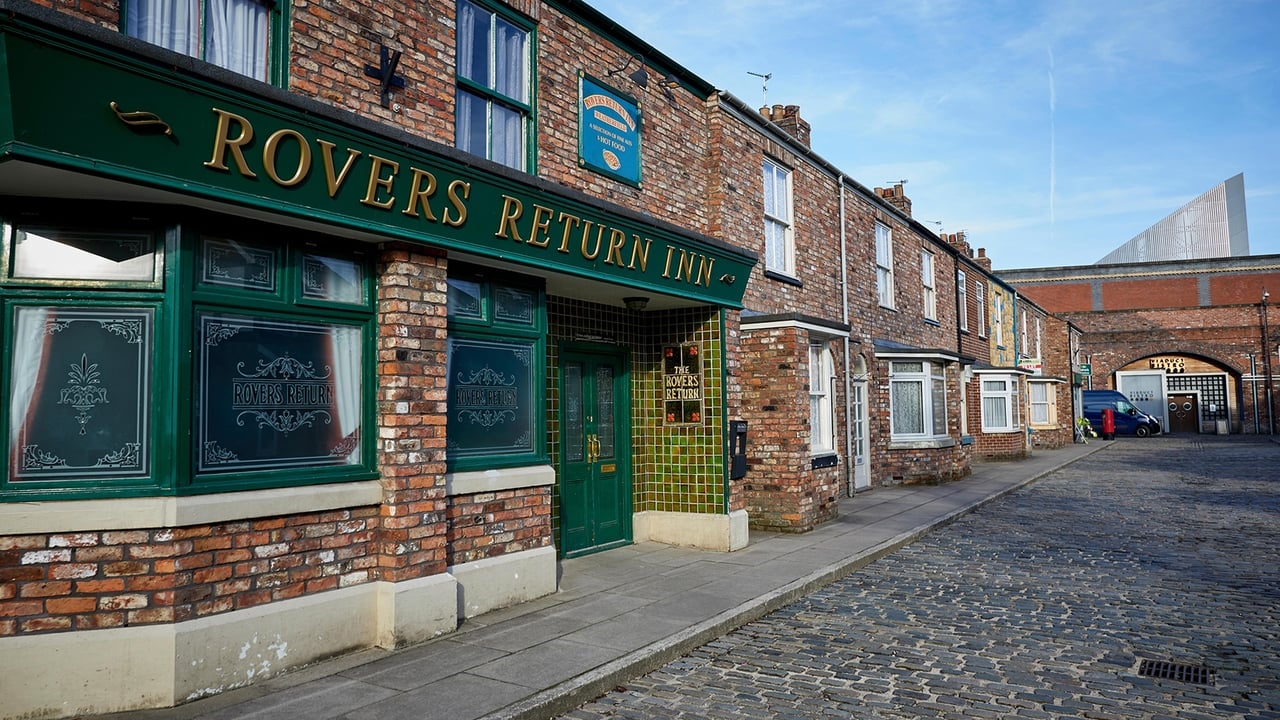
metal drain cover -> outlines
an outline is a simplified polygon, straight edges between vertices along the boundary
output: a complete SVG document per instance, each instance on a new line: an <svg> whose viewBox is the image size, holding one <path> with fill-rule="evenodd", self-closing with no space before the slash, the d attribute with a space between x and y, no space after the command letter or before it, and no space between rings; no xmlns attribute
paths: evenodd
<svg viewBox="0 0 1280 720"><path fill-rule="evenodd" d="M1213 672L1206 666L1155 660L1142 659L1138 669L1138 674L1143 676L1189 683L1205 685L1213 684Z"/></svg>

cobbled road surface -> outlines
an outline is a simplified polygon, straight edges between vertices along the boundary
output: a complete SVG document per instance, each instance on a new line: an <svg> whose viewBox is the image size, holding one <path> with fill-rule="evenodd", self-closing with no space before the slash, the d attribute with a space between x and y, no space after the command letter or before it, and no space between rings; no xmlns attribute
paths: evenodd
<svg viewBox="0 0 1280 720"><path fill-rule="evenodd" d="M976 511L875 563L563 716L572 720L767 718L790 720L854 718L1280 718L1280 445L1256 437L1168 436L1117 440L1110 446ZM1142 660L1158 663L1144 674Z"/></svg>

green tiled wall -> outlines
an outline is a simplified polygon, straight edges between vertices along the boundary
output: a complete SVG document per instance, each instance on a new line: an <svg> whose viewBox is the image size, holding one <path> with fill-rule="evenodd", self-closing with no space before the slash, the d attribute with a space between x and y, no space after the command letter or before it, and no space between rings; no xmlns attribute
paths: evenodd
<svg viewBox="0 0 1280 720"><path fill-rule="evenodd" d="M548 452L559 474L559 343L567 341L620 345L630 348L632 419L632 457L633 509L717 514L725 512L723 398L723 346L719 309L706 307L636 313L622 308L552 296L548 300L549 333L547 365ZM662 362L663 346L697 343L702 359L704 409L701 424L668 426L664 422ZM553 496L553 523L558 534L559 492Z"/></svg>

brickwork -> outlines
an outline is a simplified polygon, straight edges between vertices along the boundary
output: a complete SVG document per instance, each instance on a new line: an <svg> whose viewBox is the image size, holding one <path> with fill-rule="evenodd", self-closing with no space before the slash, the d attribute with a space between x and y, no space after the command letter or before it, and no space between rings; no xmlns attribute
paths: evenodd
<svg viewBox="0 0 1280 720"><path fill-rule="evenodd" d="M379 267L378 303L378 392L377 405L380 451L378 460L384 492L379 538L381 579L394 582L441 573L446 569L445 464L447 404L447 261L436 252L395 247L384 250Z"/></svg>
<svg viewBox="0 0 1280 720"><path fill-rule="evenodd" d="M378 508L366 507L183 528L68 533L0 537L0 636L181 622L376 580Z"/></svg>
<svg viewBox="0 0 1280 720"><path fill-rule="evenodd" d="M1093 388L1116 388L1115 372L1127 369L1151 369L1148 358L1173 357L1204 363L1203 367L1228 373L1232 432L1252 432L1259 417L1264 428L1268 414L1266 406L1256 407L1245 377L1255 372L1264 385L1264 346L1274 349L1280 336L1273 321L1268 323L1273 339L1268 343L1263 341L1262 293L1268 287L1280 288L1280 274L1274 255L1254 257L1004 272L1000 276L1052 313L1080 328L1082 334L1079 361L1091 361ZM1265 390L1260 388L1258 402L1265 404ZM1095 296L1103 299L1100 307L1092 303Z"/></svg>
<svg viewBox="0 0 1280 720"><path fill-rule="evenodd" d="M551 492L549 486L451 497L446 515L449 525L447 562L451 566L499 556L509 553L551 546Z"/></svg>

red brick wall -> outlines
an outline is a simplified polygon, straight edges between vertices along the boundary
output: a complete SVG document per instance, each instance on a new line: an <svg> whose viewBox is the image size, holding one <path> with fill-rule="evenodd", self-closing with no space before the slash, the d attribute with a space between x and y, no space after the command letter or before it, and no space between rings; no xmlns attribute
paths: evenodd
<svg viewBox="0 0 1280 720"><path fill-rule="evenodd" d="M441 573L446 567L445 507L447 503L445 481L445 457L447 406L447 261L437 252L406 248L391 248L383 252L378 271L378 391L377 404L380 451L378 459L384 492L381 516L379 568L383 579L394 582Z"/></svg>
<svg viewBox="0 0 1280 720"><path fill-rule="evenodd" d="M363 508L170 529L111 531L0 537L0 636L179 622L376 580L378 508Z"/></svg>
<svg viewBox="0 0 1280 720"><path fill-rule="evenodd" d="M1087 312L1093 310L1092 284L1088 282L1069 282L1060 284L1045 284L1033 283L1017 284L1018 291L1053 313L1074 312Z"/></svg>
<svg viewBox="0 0 1280 720"><path fill-rule="evenodd" d="M547 487L532 488L452 497L446 514L449 523L448 565L456 565L519 551L551 546L551 489Z"/></svg>
<svg viewBox="0 0 1280 720"><path fill-rule="evenodd" d="M1102 283L1102 302L1105 310L1117 310L1185 306L1195 306L1199 304L1199 296L1196 278L1168 278L1166 279L1132 279L1124 281L1110 281Z"/></svg>

